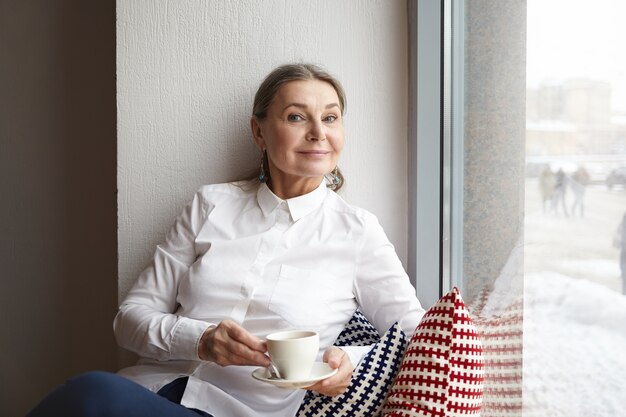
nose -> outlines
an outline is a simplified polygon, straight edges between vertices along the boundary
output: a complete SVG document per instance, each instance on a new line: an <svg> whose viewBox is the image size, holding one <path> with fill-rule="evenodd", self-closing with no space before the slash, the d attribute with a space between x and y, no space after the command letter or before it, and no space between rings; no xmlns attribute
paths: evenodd
<svg viewBox="0 0 626 417"><path fill-rule="evenodd" d="M312 122L306 138L309 141L322 141L326 140L326 138L323 126L321 122L317 121L318 122Z"/></svg>

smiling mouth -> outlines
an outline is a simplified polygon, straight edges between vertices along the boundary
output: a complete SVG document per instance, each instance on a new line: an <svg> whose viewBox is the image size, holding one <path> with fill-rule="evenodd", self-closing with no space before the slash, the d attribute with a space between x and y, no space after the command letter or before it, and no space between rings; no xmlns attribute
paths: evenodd
<svg viewBox="0 0 626 417"><path fill-rule="evenodd" d="M325 155L330 153L330 151L299 151L299 153L309 155Z"/></svg>

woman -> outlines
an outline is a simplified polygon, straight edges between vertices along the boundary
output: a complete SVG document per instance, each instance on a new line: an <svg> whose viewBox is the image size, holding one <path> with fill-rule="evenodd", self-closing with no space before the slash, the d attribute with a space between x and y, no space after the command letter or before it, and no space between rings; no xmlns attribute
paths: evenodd
<svg viewBox="0 0 626 417"><path fill-rule="evenodd" d="M259 177L253 181L203 186L175 222L164 243L158 246L152 264L143 272L121 306L113 324L119 345L142 356L138 364L114 374L90 373L68 383L33 411L33 416L45 415L46 406L63 404L62 397L75 386L94 386L73 396L97 399L100 408L113 404L116 409L106 415L155 415L270 416L294 416L306 391L281 389L251 377L252 370L269 365L264 337L272 332L293 328L316 330L320 336L320 359L339 372L307 388L328 395L338 395L347 388L352 371L368 348L331 346L358 306L382 333L397 321L411 335L424 312L393 248L373 214L345 203L334 191L344 183L337 164L344 145L343 117L346 97L339 82L323 70L310 64L282 65L267 76L255 96L251 127L254 141L262 153Z"/></svg>

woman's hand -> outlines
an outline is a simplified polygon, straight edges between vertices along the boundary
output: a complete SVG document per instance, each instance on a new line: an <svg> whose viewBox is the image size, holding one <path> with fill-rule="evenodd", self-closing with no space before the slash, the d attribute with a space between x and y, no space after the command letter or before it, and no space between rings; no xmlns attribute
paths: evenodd
<svg viewBox="0 0 626 417"><path fill-rule="evenodd" d="M306 388L308 390L315 391L328 396L336 396L342 394L347 388L350 382L352 375L353 367L348 355L338 347L332 346L324 353L323 359L331 368L336 369L338 368L338 372L334 375Z"/></svg>
<svg viewBox="0 0 626 417"><path fill-rule="evenodd" d="M269 358L264 354L267 350L265 342L256 337L232 320L225 320L216 326L208 329L202 336L199 344L198 353L200 359L214 362L222 366L233 365L241 365L260 366L267 367L270 363Z"/></svg>

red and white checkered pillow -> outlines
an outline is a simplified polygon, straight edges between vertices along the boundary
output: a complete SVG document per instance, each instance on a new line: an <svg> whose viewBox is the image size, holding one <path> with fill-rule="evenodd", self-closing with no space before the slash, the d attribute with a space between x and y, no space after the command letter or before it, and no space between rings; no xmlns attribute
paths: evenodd
<svg viewBox="0 0 626 417"><path fill-rule="evenodd" d="M507 291L507 295L512 295L511 299L501 300L496 308L486 308L487 301L499 297L491 290L483 289L469 308L472 314L473 320L483 345L485 365L484 372L483 395L481 413L483 417L516 417L522 415L522 385L523 345L522 341L523 333L523 299L521 295L515 296L515 292Z"/></svg>
<svg viewBox="0 0 626 417"><path fill-rule="evenodd" d="M473 415L480 415L483 388L484 366L483 349L477 332L457 288L454 288L426 312L408 346L399 372L383 409L383 417L451 417Z"/></svg>

